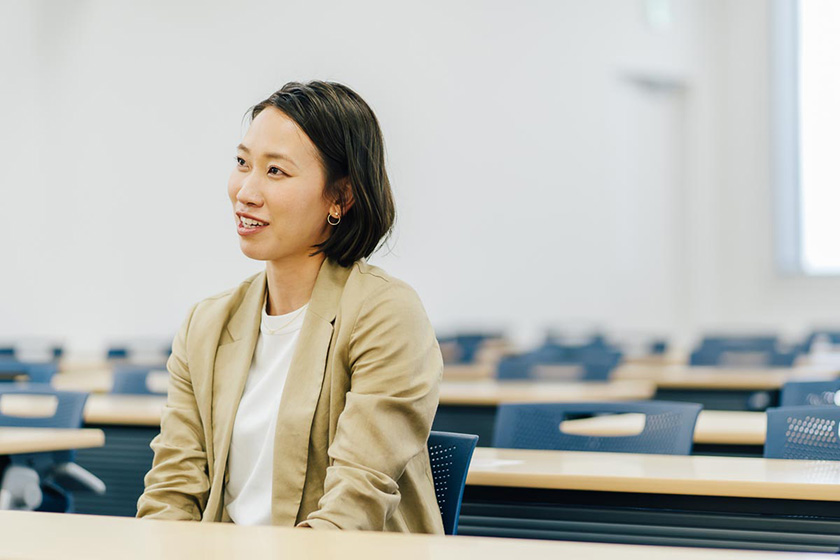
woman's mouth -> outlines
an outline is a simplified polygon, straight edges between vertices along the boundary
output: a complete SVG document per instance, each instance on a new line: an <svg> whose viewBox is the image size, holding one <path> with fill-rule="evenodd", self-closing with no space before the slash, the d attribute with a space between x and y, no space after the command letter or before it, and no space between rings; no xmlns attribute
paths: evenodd
<svg viewBox="0 0 840 560"><path fill-rule="evenodd" d="M269 225L269 223L260 221L242 216L238 216L237 232L241 235L249 235L260 231Z"/></svg>

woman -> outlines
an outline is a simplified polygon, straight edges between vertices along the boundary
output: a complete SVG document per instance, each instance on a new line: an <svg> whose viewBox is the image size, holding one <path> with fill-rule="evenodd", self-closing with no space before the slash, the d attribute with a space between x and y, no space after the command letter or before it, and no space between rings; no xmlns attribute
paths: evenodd
<svg viewBox="0 0 840 560"><path fill-rule="evenodd" d="M377 120L368 105L352 90L335 82L290 83L251 110L251 124L237 152L228 187L241 249L248 257L266 262L266 269L235 288L194 305L176 338L169 362L170 385L160 433L151 444L156 456L138 504L138 517L265 524L305 527L443 533L426 446L437 403L442 361L437 341L421 303L412 288L364 262L391 230L395 211L384 163L384 146Z"/></svg>

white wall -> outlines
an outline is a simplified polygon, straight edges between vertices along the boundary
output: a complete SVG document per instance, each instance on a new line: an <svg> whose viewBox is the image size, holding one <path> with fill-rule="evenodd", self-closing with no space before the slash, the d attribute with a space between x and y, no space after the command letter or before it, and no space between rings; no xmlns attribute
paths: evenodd
<svg viewBox="0 0 840 560"><path fill-rule="evenodd" d="M697 324L700 328L712 324L754 326L795 334L816 325L840 325L840 277L811 277L782 274L776 270L774 250L772 151L772 133L770 75L771 69L770 2L763 0L740 0L720 4L721 21L717 53L719 100L717 146L718 168L715 195L717 199L715 238L712 242L717 249L715 279L705 290L708 298L716 300L716 313Z"/></svg>
<svg viewBox="0 0 840 560"><path fill-rule="evenodd" d="M1 166L3 258L15 273L3 277L0 293L0 337L31 335L65 337L76 348L96 347L106 339L167 335L176 329L189 303L232 285L261 266L240 256L224 189L245 110L290 79L340 80L357 89L373 106L384 128L399 217L391 252L373 260L416 287L437 327L510 325L522 337L547 325L583 320L614 328L691 334L697 326L750 321L781 327L801 326L825 311L800 280L777 279L772 272L766 99L766 44L763 1L674 0L670 28L654 29L644 20L644 1L614 0L473 1L407 4L385 1L284 3L223 1L118 3L101 0L2 4L4 20L18 35L0 34L0 47L33 44L31 55L2 58L3 68L22 75L3 111L15 124L0 140L14 145L15 164ZM654 80L675 86L659 92L639 83ZM820 292L835 303L839 292L833 282ZM781 305L767 308L780 295Z"/></svg>

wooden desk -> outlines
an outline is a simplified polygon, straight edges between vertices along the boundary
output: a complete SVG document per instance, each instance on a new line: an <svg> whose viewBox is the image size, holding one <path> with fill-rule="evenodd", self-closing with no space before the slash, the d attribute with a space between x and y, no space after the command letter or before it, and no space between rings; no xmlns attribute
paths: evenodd
<svg viewBox="0 0 840 560"><path fill-rule="evenodd" d="M652 397L655 387L651 382L636 380L625 380L608 382L563 382L559 383L510 381L458 382L443 381L440 386L440 405L481 406L490 405L494 406L504 403L531 402L564 402L641 400Z"/></svg>
<svg viewBox="0 0 840 560"><path fill-rule="evenodd" d="M109 369L95 369L54 374L51 384L55 389L69 391L76 391L94 393L109 393L113 386L113 372ZM149 376L148 381L149 388L156 393L166 394L169 374L165 369L152 371Z"/></svg>
<svg viewBox="0 0 840 560"><path fill-rule="evenodd" d="M747 410L762 411L771 406L777 406L779 401L779 391L783 384L790 381L828 380L837 378L840 371L836 366L813 366L789 368L728 368L685 366L665 366L661 367L628 364L618 367L611 377L617 380L644 380L654 383L657 387L655 399L702 403L706 409L719 410Z"/></svg>
<svg viewBox="0 0 840 560"><path fill-rule="evenodd" d="M694 433L694 454L711 455L762 456L767 426L766 414L762 412L702 410L699 414ZM622 414L600 416L591 418L567 421L563 423L564 431L575 434L603 436L619 436L637 434L642 430L644 423L644 414Z"/></svg>
<svg viewBox="0 0 840 560"><path fill-rule="evenodd" d="M274 527L248 527L229 524L158 521L28 512L0 512L0 522L4 529L4 537L0 545L0 555L25 560L60 558L67 560L148 560L152 558L163 560L257 558L279 558L325 560L344 557L348 560L389 560L396 558L407 560L463 560L467 558L480 558L484 560L509 560L513 558L595 560L611 559L636 560L810 560L821 558L815 555L620 545L574 542L529 541L506 539L471 538L344 531L319 531Z"/></svg>
<svg viewBox="0 0 840 560"><path fill-rule="evenodd" d="M489 446L492 441L497 408L499 404L527 402L566 402L644 400L653 397L654 385L646 381L626 380L622 381L585 383L580 382L552 383L482 381L470 382L442 382L440 388L440 403L432 429L475 434L480 438L479 445Z"/></svg>
<svg viewBox="0 0 840 560"><path fill-rule="evenodd" d="M486 363L476 363L472 364L445 364L442 377L444 381L451 381L455 382L464 381L484 381L493 380L495 376L497 365Z"/></svg>
<svg viewBox="0 0 840 560"><path fill-rule="evenodd" d="M36 453L98 447L105 444L105 434L99 429L57 429L0 427L0 455L10 455L26 453Z"/></svg>
<svg viewBox="0 0 840 560"><path fill-rule="evenodd" d="M613 542L834 552L840 544L840 462L770 460L754 458L586 453L478 448L475 453L467 480L460 530L461 534L549 538L575 538Z"/></svg>
<svg viewBox="0 0 840 560"><path fill-rule="evenodd" d="M97 425L144 426L159 428L162 409L166 400L166 396L148 395L109 395L93 394L88 397L84 412L84 423ZM38 396L8 395L3 398L2 410L9 414L20 416L42 416L50 413L53 407L48 400Z"/></svg>

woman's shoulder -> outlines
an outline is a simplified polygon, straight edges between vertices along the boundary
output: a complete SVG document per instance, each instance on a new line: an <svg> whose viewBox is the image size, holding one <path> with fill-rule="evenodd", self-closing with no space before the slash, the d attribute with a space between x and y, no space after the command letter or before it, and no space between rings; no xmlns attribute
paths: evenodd
<svg viewBox="0 0 840 560"><path fill-rule="evenodd" d="M389 274L381 268L361 260L354 263L346 284L343 300L361 307L369 308L377 308L381 310L392 309L400 309L404 311L412 308L425 313L419 295L408 283Z"/></svg>
<svg viewBox="0 0 840 560"><path fill-rule="evenodd" d="M194 313L201 315L212 315L223 314L232 310L238 307L245 295L251 287L258 283L265 283L265 272L261 271L247 278L237 285L226 290L205 298L197 302L194 307Z"/></svg>

